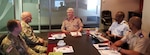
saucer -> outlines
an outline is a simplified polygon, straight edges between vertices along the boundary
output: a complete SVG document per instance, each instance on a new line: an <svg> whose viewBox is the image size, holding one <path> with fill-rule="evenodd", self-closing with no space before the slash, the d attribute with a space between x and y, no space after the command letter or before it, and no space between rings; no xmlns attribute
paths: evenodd
<svg viewBox="0 0 150 55"><path fill-rule="evenodd" d="M67 44L65 43L57 43L57 46L65 46Z"/></svg>

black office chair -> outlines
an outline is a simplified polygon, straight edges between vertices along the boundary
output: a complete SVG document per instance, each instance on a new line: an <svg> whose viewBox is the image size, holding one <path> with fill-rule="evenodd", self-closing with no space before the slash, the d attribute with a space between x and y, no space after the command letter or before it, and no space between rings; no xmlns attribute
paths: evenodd
<svg viewBox="0 0 150 55"><path fill-rule="evenodd" d="M6 34L2 34L4 35L0 36L0 55L5 55L5 53L3 52L1 44L3 39L8 35Z"/></svg>
<svg viewBox="0 0 150 55"><path fill-rule="evenodd" d="M150 31L149 33L149 39L150 37Z"/></svg>
<svg viewBox="0 0 150 55"><path fill-rule="evenodd" d="M109 27L112 23L112 18L111 11L107 10L106 10L102 11L102 13L101 18L102 16L101 21L104 26L104 30L108 30Z"/></svg>

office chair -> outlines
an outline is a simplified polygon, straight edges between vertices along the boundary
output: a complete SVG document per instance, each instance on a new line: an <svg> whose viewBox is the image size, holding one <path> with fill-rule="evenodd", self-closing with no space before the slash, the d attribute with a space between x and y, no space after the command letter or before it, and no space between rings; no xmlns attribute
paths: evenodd
<svg viewBox="0 0 150 55"><path fill-rule="evenodd" d="M6 34L2 34L4 35L0 36L0 44L1 44L3 39L8 35Z"/></svg>
<svg viewBox="0 0 150 55"><path fill-rule="evenodd" d="M83 24L83 21L81 17L80 19Z"/></svg>
<svg viewBox="0 0 150 55"><path fill-rule="evenodd" d="M108 30L109 26L112 24L112 20L111 11L107 10L106 10L102 11L102 13L101 18L102 16L101 21L104 26L104 30Z"/></svg>
<svg viewBox="0 0 150 55"><path fill-rule="evenodd" d="M149 36L150 39L150 31L148 36Z"/></svg>
<svg viewBox="0 0 150 55"><path fill-rule="evenodd" d="M3 39L8 35L6 34L2 34L4 35L0 36L0 55L5 55L5 53L3 52L1 44Z"/></svg>

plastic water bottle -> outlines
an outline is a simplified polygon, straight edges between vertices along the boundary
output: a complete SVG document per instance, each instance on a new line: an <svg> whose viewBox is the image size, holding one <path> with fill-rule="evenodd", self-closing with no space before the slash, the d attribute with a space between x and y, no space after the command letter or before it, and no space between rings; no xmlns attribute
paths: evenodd
<svg viewBox="0 0 150 55"><path fill-rule="evenodd" d="M96 27L95 30L95 32L98 32L98 29L100 28Z"/></svg>
<svg viewBox="0 0 150 55"><path fill-rule="evenodd" d="M86 31L86 34L89 35L90 35L90 31L89 27Z"/></svg>

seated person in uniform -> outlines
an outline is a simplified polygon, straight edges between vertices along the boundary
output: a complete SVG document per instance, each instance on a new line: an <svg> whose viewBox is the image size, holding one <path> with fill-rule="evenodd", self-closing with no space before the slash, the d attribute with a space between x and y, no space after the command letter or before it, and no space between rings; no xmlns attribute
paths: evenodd
<svg viewBox="0 0 150 55"><path fill-rule="evenodd" d="M35 51L46 52L47 48L46 46L47 46L48 41L46 41L43 39L39 37L35 36L35 35L30 25L28 24L31 22L32 18L32 16L30 12L23 12L21 16L22 19L21 22L22 31L21 34L25 40L28 46L35 50Z"/></svg>
<svg viewBox="0 0 150 55"><path fill-rule="evenodd" d="M116 16L115 20L109 28L107 32L106 30L106 35L108 36L106 36L109 40L110 38L110 41L114 42L122 38L129 29L129 27L127 23L124 19L125 16L123 12L121 11L119 11L117 12L115 18Z"/></svg>
<svg viewBox="0 0 150 55"><path fill-rule="evenodd" d="M62 32L68 33L71 32L81 32L83 28L83 23L82 23L80 18L74 16L74 9L72 8L68 8L66 12L67 12L67 18L65 19L64 20L61 27Z"/></svg>
<svg viewBox="0 0 150 55"><path fill-rule="evenodd" d="M149 46L149 39L148 35L145 35L145 31L144 33L141 29L142 22L140 18L135 16L133 17L131 17L129 21L129 26L131 30L132 31L127 32L127 33L122 39L117 41L113 44L111 45L111 49L115 49L119 51L121 53L127 55L145 55L147 47ZM124 49L118 46L120 46L124 43L128 43L129 45L129 50L125 49Z"/></svg>
<svg viewBox="0 0 150 55"><path fill-rule="evenodd" d="M24 40L21 36L22 35L19 35L21 31L22 28L21 27L20 21L18 20L9 20L7 24L7 27L9 32L6 37L2 40L1 47L2 45L2 50L4 51L6 55L41 55L39 54L43 55L40 53L41 54L38 53L37 53L27 46ZM42 54L44 55L46 55L46 54Z"/></svg>

